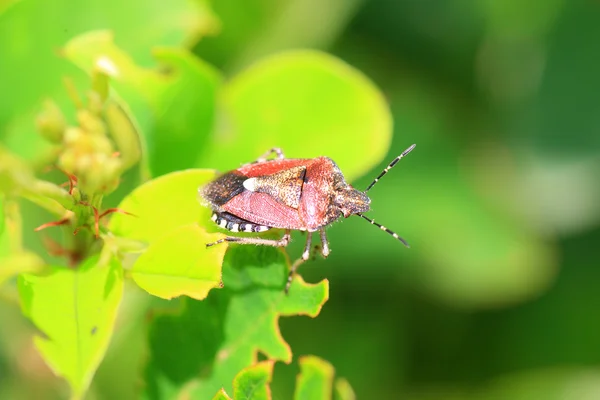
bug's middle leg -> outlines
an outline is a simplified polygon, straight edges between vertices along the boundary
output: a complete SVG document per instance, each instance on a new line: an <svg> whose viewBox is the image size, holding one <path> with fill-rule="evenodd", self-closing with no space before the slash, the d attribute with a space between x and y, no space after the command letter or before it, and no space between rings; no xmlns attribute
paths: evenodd
<svg viewBox="0 0 600 400"><path fill-rule="evenodd" d="M247 244L262 245L276 247L286 247L289 243L291 237L290 230L286 230L284 235L279 239L267 239L251 237L244 237L228 236L211 243L207 243L205 247L209 247L225 242L232 242L240 244Z"/></svg>

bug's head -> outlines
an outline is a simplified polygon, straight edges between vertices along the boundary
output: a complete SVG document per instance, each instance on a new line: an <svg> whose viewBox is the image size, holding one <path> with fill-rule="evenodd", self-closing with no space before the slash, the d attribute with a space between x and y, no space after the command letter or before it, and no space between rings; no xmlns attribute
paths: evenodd
<svg viewBox="0 0 600 400"><path fill-rule="evenodd" d="M358 190L347 184L336 189L334 197L334 203L338 208L345 218L347 218L352 215L369 211L370 207L370 198L365 193Z"/></svg>

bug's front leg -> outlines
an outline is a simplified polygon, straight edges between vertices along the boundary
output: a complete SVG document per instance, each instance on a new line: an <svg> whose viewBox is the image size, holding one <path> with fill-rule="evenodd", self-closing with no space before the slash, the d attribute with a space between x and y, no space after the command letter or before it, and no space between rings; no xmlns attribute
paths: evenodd
<svg viewBox="0 0 600 400"><path fill-rule="evenodd" d="M283 151L279 148L272 148L256 160L256 163L265 162L272 154L276 154L278 160L279 159L284 159L285 157Z"/></svg>
<svg viewBox="0 0 600 400"><path fill-rule="evenodd" d="M312 238L312 232L307 232L307 237L305 247L303 252L301 258L295 261L292 265L289 273L287 283L286 281L285 293L287 294L291 285L293 277L298 267L303 263L309 259L310 255L311 246Z"/></svg>
<svg viewBox="0 0 600 400"><path fill-rule="evenodd" d="M283 235L281 239L268 239L249 237L244 237L228 236L211 243L207 243L205 247L209 247L225 242L232 242L240 244L247 244L262 245L276 247L286 247L289 243L291 237L290 230L286 230L285 234Z"/></svg>

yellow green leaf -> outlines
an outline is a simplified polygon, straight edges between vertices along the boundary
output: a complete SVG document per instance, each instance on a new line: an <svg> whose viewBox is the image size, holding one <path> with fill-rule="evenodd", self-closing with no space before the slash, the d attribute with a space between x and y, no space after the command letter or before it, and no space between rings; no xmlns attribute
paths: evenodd
<svg viewBox="0 0 600 400"><path fill-rule="evenodd" d="M123 200L118 207L123 210L133 214L135 216L116 214L110 220L109 228L115 235L148 242L161 237L176 228L192 223L211 224L209 208L202 207L198 200L198 187L215 178L215 170L190 169L176 172L154 179L138 187Z"/></svg>
<svg viewBox="0 0 600 400"><path fill-rule="evenodd" d="M221 286L221 264L228 245L224 244L208 248L204 244L213 242L223 236L219 234L209 234L195 223L174 229L162 237L152 242L148 249L137 259L131 270L132 277L138 285L152 295L167 299L184 295L200 300L205 299L210 289Z"/></svg>

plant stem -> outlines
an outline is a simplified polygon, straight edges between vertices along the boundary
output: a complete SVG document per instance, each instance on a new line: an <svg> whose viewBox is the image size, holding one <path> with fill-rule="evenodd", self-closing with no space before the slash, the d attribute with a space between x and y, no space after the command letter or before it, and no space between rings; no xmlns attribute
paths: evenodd
<svg viewBox="0 0 600 400"><path fill-rule="evenodd" d="M22 188L21 195L29 200L53 213L60 215L63 215L65 210L73 210L75 204L72 196L65 190L53 183L41 180L36 180L33 184L31 188ZM63 207L60 210L55 203ZM47 200L54 200L54 203Z"/></svg>

